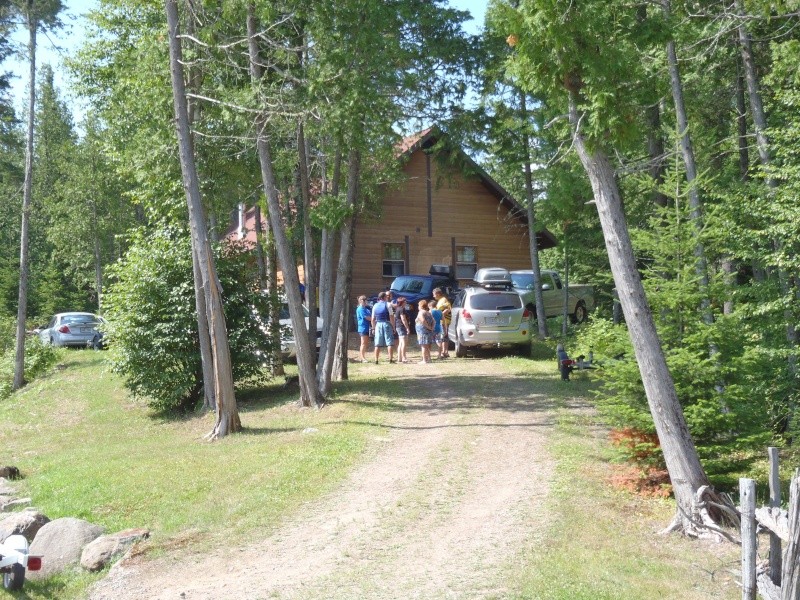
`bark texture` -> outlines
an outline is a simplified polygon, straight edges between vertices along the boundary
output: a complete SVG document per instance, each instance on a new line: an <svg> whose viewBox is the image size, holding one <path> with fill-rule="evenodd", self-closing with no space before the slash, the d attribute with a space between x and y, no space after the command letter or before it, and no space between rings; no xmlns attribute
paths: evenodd
<svg viewBox="0 0 800 600"><path fill-rule="evenodd" d="M573 138L578 155L591 183L616 288L628 328L651 412L673 487L678 507L677 522L686 530L692 530L700 520L695 501L695 493L709 484L687 426L656 330L637 268L614 170L606 154L600 150L590 148L578 128L580 121L574 91L570 95L570 119L574 127Z"/></svg>
<svg viewBox="0 0 800 600"><path fill-rule="evenodd" d="M169 31L170 65L178 142L184 186L187 202L193 246L197 253L198 267L201 274L205 300L214 375L214 392L216 400L216 423L208 438L213 440L241 430L233 383L231 359L222 301L221 289L208 236L194 155L184 81L182 52L179 36L179 20L176 0L165 0L165 9Z"/></svg>
<svg viewBox="0 0 800 600"><path fill-rule="evenodd" d="M263 184L267 200L269 219L284 277L284 287L294 334L301 393L301 401L303 405L322 406L322 398L317 387L315 362L313 359L299 285L297 267L288 238L283 225L277 185L270 146L266 133L266 117L262 113L256 120L256 143ZM254 84L258 83L261 77L261 69L259 65L257 39L257 25L254 6L249 3L247 20L248 46L251 77Z"/></svg>
<svg viewBox="0 0 800 600"><path fill-rule="evenodd" d="M322 360L323 364L319 376L319 386L320 392L324 397L330 392L332 372L335 355L336 344L340 337L340 326L343 320L346 320L345 311L348 305L349 291L347 283L352 265L352 246L351 241L355 218L355 205L358 193L358 185L361 161L359 152L355 148L350 151L348 159L347 203L352 212L342 227L340 237L340 252L337 270L335 289L331 314L331 321L327 326L330 333L326 341L326 346ZM339 343L346 343L346 332L344 338Z"/></svg>
<svg viewBox="0 0 800 600"><path fill-rule="evenodd" d="M532 268L534 275L534 286L535 308L539 339L545 339L548 335L547 322L541 283L541 273L539 257L538 241L536 235L536 217L534 203L534 195L531 169L530 142L527 130L523 129L524 163L525 186L526 192L529 240L529 246ZM523 122L527 124L527 109L525 93L520 91L520 106Z"/></svg>
<svg viewBox="0 0 800 600"><path fill-rule="evenodd" d="M20 273L19 277L15 364L12 390L18 390L25 384L24 377L24 366L27 308L27 294L29 274L29 239L30 217L32 202L32 191L36 82L36 49L38 24L32 13L32 7L29 3L27 14L29 63L29 90L28 119L26 141L25 172L20 237Z"/></svg>

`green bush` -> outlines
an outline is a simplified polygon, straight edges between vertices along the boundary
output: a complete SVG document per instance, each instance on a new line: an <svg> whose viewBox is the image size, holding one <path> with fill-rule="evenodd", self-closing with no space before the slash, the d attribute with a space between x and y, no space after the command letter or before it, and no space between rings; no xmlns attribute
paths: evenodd
<svg viewBox="0 0 800 600"><path fill-rule="evenodd" d="M106 317L109 322L106 338L109 345L112 368L123 376L127 388L136 396L144 397L151 407L159 411L186 410L194 408L202 397L203 381L197 327L190 241L186 230L165 226L154 231L134 233L128 253L113 270L114 281L106 296ZM267 377L258 360L259 352L269 352L269 342L259 327L255 313L265 314L265 299L259 294L252 280L253 268L247 252L242 247L229 247L217 253L217 268L221 284L235 382Z"/></svg>
<svg viewBox="0 0 800 600"><path fill-rule="evenodd" d="M53 367L61 355L62 351L49 345L43 345L37 336L26 338L25 347L24 376L25 382L30 382ZM2 343L3 350L0 354L0 401L10 396L12 392L16 352L13 331L9 338L8 334L7 319L0 319L0 332L3 336Z"/></svg>

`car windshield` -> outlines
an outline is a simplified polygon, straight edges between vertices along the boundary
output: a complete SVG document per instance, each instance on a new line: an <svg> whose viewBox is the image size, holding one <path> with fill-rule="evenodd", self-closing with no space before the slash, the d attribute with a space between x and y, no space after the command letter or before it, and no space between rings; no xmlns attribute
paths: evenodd
<svg viewBox="0 0 800 600"><path fill-rule="evenodd" d="M488 293L482 293L473 295L470 300L470 308L474 310L488 310L492 311L507 310L513 310L523 308L519 294L507 292L490 292Z"/></svg>
<svg viewBox="0 0 800 600"><path fill-rule="evenodd" d="M279 320L287 320L291 318L290 315L289 308L287 303L283 303L281 306ZM303 304L304 317L308 317L309 315L307 307Z"/></svg>
<svg viewBox="0 0 800 600"><path fill-rule="evenodd" d="M94 315L87 314L85 315L66 315L62 317L62 324L76 324L95 323L99 322L99 318Z"/></svg>
<svg viewBox="0 0 800 600"><path fill-rule="evenodd" d="M512 284L516 289L534 290L534 279L533 274L519 274L511 273Z"/></svg>
<svg viewBox="0 0 800 600"><path fill-rule="evenodd" d="M396 278L390 287L393 292L415 294L429 294L431 287L431 281L409 276L402 276Z"/></svg>

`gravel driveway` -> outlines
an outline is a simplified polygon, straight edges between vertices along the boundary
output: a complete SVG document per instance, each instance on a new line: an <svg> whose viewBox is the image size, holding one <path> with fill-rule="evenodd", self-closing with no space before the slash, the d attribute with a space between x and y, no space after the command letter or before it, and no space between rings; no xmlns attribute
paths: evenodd
<svg viewBox="0 0 800 600"><path fill-rule="evenodd" d="M221 548L200 556L184 554L120 563L91 591L90 599L196 599L321 598L425 599L506 597L512 590L505 589L518 552L544 532L547 522L546 499L554 465L547 448L555 410L546 397L533 395L528 380L505 374L502 363L490 360L454 359L429 364L356 366L403 380L404 396L396 399L406 410L388 412L380 435L374 438L368 458L332 493L314 504L305 506L267 538L242 547Z"/></svg>

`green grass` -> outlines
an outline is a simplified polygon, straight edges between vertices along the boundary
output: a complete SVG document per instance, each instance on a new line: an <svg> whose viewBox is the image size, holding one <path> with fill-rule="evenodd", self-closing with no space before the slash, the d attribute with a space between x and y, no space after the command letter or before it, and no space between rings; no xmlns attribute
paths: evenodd
<svg viewBox="0 0 800 600"><path fill-rule="evenodd" d="M206 414L171 420L153 417L143 403L128 398L117 377L107 371L102 352L68 352L62 368L0 404L0 463L17 465L26 478L20 482L20 492L35 499L35 505L52 519L70 515L102 525L110 532L134 526L152 529L149 552L160 553L187 544L198 550L232 534L244 542L255 530L277 526L282 517L302 503L319 497L342 479L367 449L369 440L380 428L384 405L399 392L393 383L350 380L338 400L321 411L297 408L292 395L280 387L243 394L238 408L246 431L214 443L203 442L203 435L213 428L213 415ZM28 582L25 589L30 598L79 597L94 576L64 576L44 583Z"/></svg>
<svg viewBox="0 0 800 600"><path fill-rule="evenodd" d="M512 598L536 600L583 600L706 599L739 598L741 593L732 575L739 565L738 548L731 546L690 540L673 535L661 536L656 533L668 524L674 513L674 504L670 501L640 498L611 487L608 482L609 462L613 456L605 437L605 431L592 411L578 412L562 409L552 449L557 461L557 471L549 501L549 518L553 521L544 539L532 541L509 568L517 582L510 587L519 591Z"/></svg>

